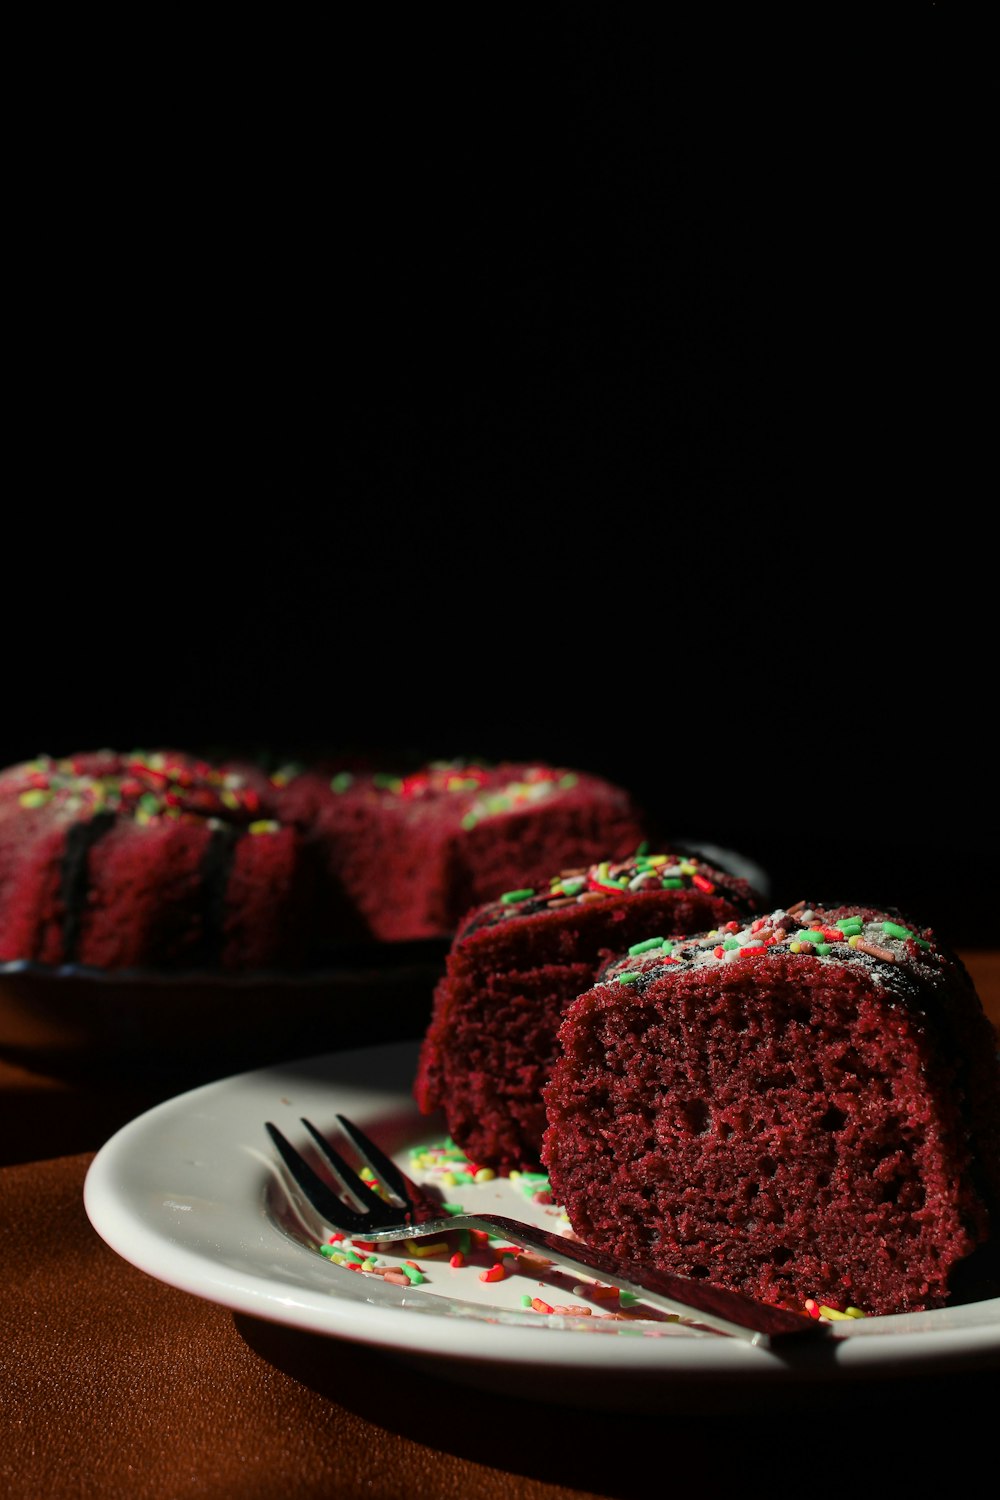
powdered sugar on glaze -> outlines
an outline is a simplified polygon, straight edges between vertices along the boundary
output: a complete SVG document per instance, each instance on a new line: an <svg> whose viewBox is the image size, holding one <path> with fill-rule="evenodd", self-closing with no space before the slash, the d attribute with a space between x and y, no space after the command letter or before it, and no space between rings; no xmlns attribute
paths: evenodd
<svg viewBox="0 0 1000 1500"><path fill-rule="evenodd" d="M880 979L896 988L895 976L929 980L939 977L946 961L930 929L909 925L896 914L859 907L819 908L801 902L790 908L781 908L743 924L733 921L703 934L639 945L605 965L597 981L643 986L647 981L678 969L719 968L757 958L788 956L813 959L825 964L860 963L878 972Z"/></svg>

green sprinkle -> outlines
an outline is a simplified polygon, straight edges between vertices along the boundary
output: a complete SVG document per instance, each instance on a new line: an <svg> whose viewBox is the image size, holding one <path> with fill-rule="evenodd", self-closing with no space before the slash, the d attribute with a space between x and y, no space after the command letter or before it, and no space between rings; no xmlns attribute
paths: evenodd
<svg viewBox="0 0 1000 1500"><path fill-rule="evenodd" d="M928 950L932 947L931 943L918 937L914 939L917 945L923 949Z"/></svg>
<svg viewBox="0 0 1000 1500"><path fill-rule="evenodd" d="M639 1300L638 1295L623 1289L619 1293L619 1302L622 1307L628 1307L636 1304Z"/></svg>
<svg viewBox="0 0 1000 1500"><path fill-rule="evenodd" d="M527 888L507 892L501 895L500 899L503 904L512 904L531 897L535 894L533 889Z"/></svg>
<svg viewBox="0 0 1000 1500"><path fill-rule="evenodd" d="M351 773L344 771L334 776L330 783L331 788L334 792L339 794L344 792L353 784L354 778Z"/></svg>
<svg viewBox="0 0 1000 1500"><path fill-rule="evenodd" d="M522 1294L520 1298L520 1306L527 1309L532 1307L533 1298L528 1294Z"/></svg>
<svg viewBox="0 0 1000 1500"><path fill-rule="evenodd" d="M558 784L560 788L569 789L576 785L579 778L575 773L568 773L559 779Z"/></svg>
<svg viewBox="0 0 1000 1500"><path fill-rule="evenodd" d="M158 797L153 793L143 793L138 800L138 807L144 811L151 813L155 813L159 811L160 807L160 802Z"/></svg>
<svg viewBox="0 0 1000 1500"><path fill-rule="evenodd" d="M827 942L820 941L814 943L814 952L822 957L830 952L832 945Z"/></svg>
<svg viewBox="0 0 1000 1500"><path fill-rule="evenodd" d="M648 840L643 840L638 847L635 854L635 858L640 859L644 857L649 851L649 847Z"/></svg>
<svg viewBox="0 0 1000 1500"><path fill-rule="evenodd" d="M411 1266L404 1262L399 1268L407 1277L412 1285L418 1285L424 1283L427 1279L419 1269Z"/></svg>
<svg viewBox="0 0 1000 1500"><path fill-rule="evenodd" d="M722 945L724 949L731 950L739 947L740 945L735 938L729 937L724 939Z"/></svg>
<svg viewBox="0 0 1000 1500"><path fill-rule="evenodd" d="M820 929L809 929L803 934L803 939L820 945L824 940L824 932Z"/></svg>
<svg viewBox="0 0 1000 1500"><path fill-rule="evenodd" d="M663 945L664 939L661 937L654 937L633 945L627 949L629 955L633 956L659 948Z"/></svg>
<svg viewBox="0 0 1000 1500"><path fill-rule="evenodd" d="M467 831L475 827L479 820L477 814L470 811L464 815L461 821L461 826L463 830Z"/></svg>
<svg viewBox="0 0 1000 1500"><path fill-rule="evenodd" d="M573 877L562 882L562 889L565 895L570 896L576 896L586 885L586 877Z"/></svg>
<svg viewBox="0 0 1000 1500"><path fill-rule="evenodd" d="M639 971L630 971L617 976L617 982L621 984L630 984L636 982L640 977Z"/></svg>
<svg viewBox="0 0 1000 1500"><path fill-rule="evenodd" d="M372 778L373 785L381 789L397 792L402 790L403 782L401 778L396 775L388 773L375 773Z"/></svg>
<svg viewBox="0 0 1000 1500"><path fill-rule="evenodd" d="M319 1248L322 1255L329 1258L338 1253L336 1246L329 1244L322 1244Z"/></svg>
<svg viewBox="0 0 1000 1500"><path fill-rule="evenodd" d="M662 888L667 889L684 889L684 879L677 877L668 877L662 879L661 884Z"/></svg>
<svg viewBox="0 0 1000 1500"><path fill-rule="evenodd" d="M887 935L900 939L905 939L913 937L912 931L905 927L890 921L884 921L882 924L882 929Z"/></svg>
<svg viewBox="0 0 1000 1500"><path fill-rule="evenodd" d="M463 1205L455 1203L444 1203L442 1206L444 1212L449 1215L454 1216L463 1213Z"/></svg>

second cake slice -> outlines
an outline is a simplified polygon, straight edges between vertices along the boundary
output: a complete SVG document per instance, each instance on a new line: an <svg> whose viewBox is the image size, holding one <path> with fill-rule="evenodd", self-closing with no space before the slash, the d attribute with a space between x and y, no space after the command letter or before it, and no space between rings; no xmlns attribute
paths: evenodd
<svg viewBox="0 0 1000 1500"><path fill-rule="evenodd" d="M678 936L741 921L757 909L761 900L748 882L685 852L638 853L628 860L562 871L543 889L518 889L472 911L457 933L447 956L446 971L436 989L432 1018L421 1049L414 1094L425 1114L442 1107L450 1135L475 1162L504 1171L539 1166L545 1117L542 1092L556 1053L556 1036L565 1007L592 984L598 969L611 954L662 947Z"/></svg>

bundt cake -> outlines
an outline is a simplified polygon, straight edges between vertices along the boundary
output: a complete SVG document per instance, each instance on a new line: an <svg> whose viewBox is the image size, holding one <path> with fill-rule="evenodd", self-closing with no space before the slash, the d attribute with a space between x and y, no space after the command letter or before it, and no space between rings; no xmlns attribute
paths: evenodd
<svg viewBox="0 0 1000 1500"><path fill-rule="evenodd" d="M296 826L284 821L265 777L208 764L176 750L131 755L104 750L57 760L44 757L6 769L0 776L0 962L25 960L47 965L77 965L109 970L137 968L240 971L294 968L305 962L313 929L315 878L307 840Z"/></svg>
<svg viewBox="0 0 1000 1500"><path fill-rule="evenodd" d="M515 887L536 886L555 869L633 853L646 833L642 815L629 793L593 773L544 765L507 762L494 765L443 760L418 766L405 773L349 767L306 768L282 777L282 804L287 815L318 838L327 875L329 908L352 916L338 923L356 939L386 943L451 938L467 911Z"/></svg>
<svg viewBox="0 0 1000 1500"><path fill-rule="evenodd" d="M447 952L444 974L435 990L432 1017L421 1048L414 1095L425 1114L441 1107L451 1136L476 1162L503 1170L538 1165L545 1121L541 1090L556 1052L556 1034L565 1006L591 985L602 962L625 949L663 951L663 940L711 926L736 925L757 907L757 897L748 882L683 853L636 853L628 859L567 868L535 889L522 886L470 912Z"/></svg>
<svg viewBox="0 0 1000 1500"><path fill-rule="evenodd" d="M837 1310L884 1314L935 1308L977 1283L970 1270L1000 1226L1000 1071L995 1034L962 962L934 933L899 914L858 906L812 907L801 904L613 961L566 1011L544 1096L547 1119L542 1154L553 1192L580 1238L615 1254L795 1308L812 1299Z"/></svg>
<svg viewBox="0 0 1000 1500"><path fill-rule="evenodd" d="M319 969L340 963L357 947L450 938L466 910L561 865L634 850L643 835L641 818L629 794L596 775L535 764L440 762L397 775L358 760L268 768L248 756L209 761L177 749L126 754L102 749L59 759L44 756L0 771L0 960L100 968Z"/></svg>

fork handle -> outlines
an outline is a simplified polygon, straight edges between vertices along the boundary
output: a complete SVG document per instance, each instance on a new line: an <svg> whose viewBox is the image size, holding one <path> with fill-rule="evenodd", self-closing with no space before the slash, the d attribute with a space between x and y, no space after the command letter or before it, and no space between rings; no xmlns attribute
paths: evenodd
<svg viewBox="0 0 1000 1500"><path fill-rule="evenodd" d="M829 1325L807 1316L755 1301L741 1294L647 1267L611 1259L582 1242L497 1215L464 1213L410 1227L404 1237L414 1239L467 1227L503 1237L544 1254L568 1268L581 1270L666 1310L697 1321L707 1327L765 1348L786 1339L828 1335ZM385 1230L366 1235L369 1240L384 1240L392 1237Z"/></svg>

